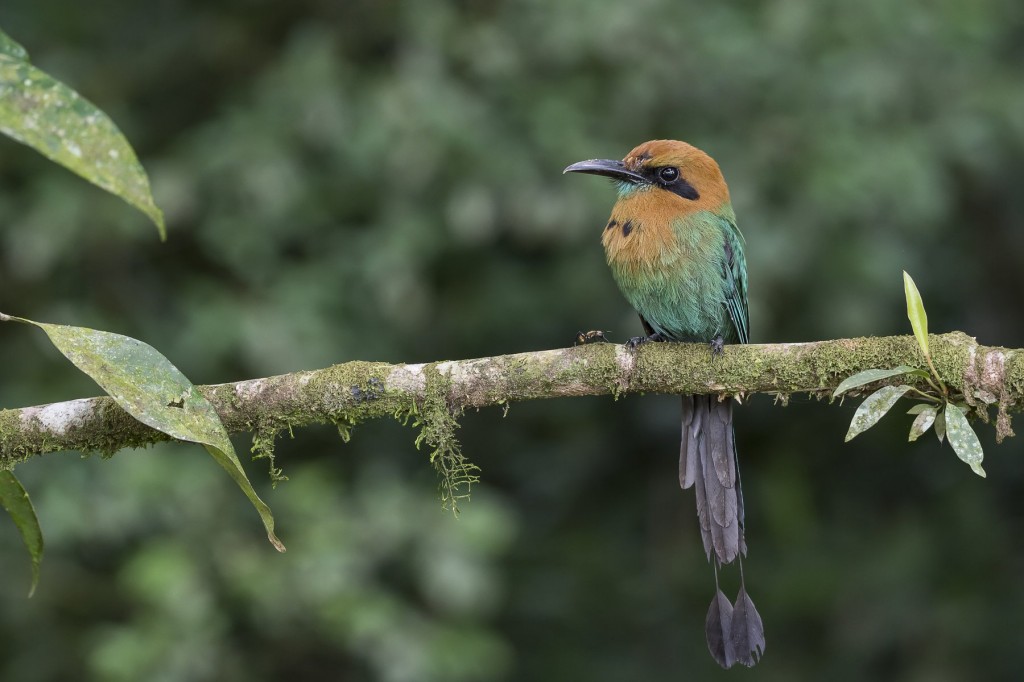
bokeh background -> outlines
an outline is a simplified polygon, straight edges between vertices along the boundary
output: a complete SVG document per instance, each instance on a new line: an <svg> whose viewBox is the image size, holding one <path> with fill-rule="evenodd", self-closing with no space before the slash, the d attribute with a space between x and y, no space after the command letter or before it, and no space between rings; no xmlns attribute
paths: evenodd
<svg viewBox="0 0 1024 682"><path fill-rule="evenodd" d="M1024 5L1015 0L712 3L674 0L256 1L4 0L0 23L45 69L109 112L138 150L169 222L170 240L162 245L142 215L12 141L0 140L0 310L33 318L121 332L153 343L197 384L237 380L355 360L430 361L566 346L578 329L603 328L620 341L640 330L606 270L598 238L614 197L605 181L560 175L564 165L583 158L618 157L647 138L683 138L709 151L723 166L747 240L754 341L796 341L908 332L900 270L912 272L924 296L933 331L964 330L988 344L1023 347L1024 183ZM329 428L305 428L279 442L279 460L290 480L271 491L263 460L246 466L275 513L288 554L274 553L244 495L199 448L174 445L121 453L109 461L63 453L29 461L17 469L36 504L48 543L39 592L27 601L28 563L12 524L0 524L0 678L7 680L380 680L394 682L521 680L880 679L920 680L1015 679L1024 665L1024 460L1019 440L995 446L989 427L981 427L988 479L980 480L932 437L907 445L909 417L893 416L849 445L841 442L853 409L795 398L786 409L758 396L736 416L748 515L747 585L767 624L767 654L754 673L719 671L706 651L702 622L714 588L695 527L693 494L676 486L678 400L664 395L539 402L466 414L459 435L484 477L458 521L441 511L434 475L410 428L383 421L359 427L347 445ZM0 327L0 407L26 406L98 393L37 332Z"/></svg>

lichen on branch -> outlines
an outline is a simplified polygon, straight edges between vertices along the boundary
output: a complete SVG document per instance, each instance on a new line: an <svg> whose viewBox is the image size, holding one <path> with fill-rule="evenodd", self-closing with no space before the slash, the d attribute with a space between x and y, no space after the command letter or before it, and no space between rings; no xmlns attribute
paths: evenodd
<svg viewBox="0 0 1024 682"><path fill-rule="evenodd" d="M545 398L638 393L714 394L741 395L764 393L785 399L794 392L826 396L845 378L865 369L921 365L923 360L913 335L832 340L817 342L727 346L723 355L713 359L705 344L649 343L634 351L620 345L605 343L476 359L402 365L357 361L322 369L199 388L212 403L230 433L280 430L314 423L344 425L346 431L368 419L409 415L421 419L419 440L430 447L453 504L475 477L475 469L463 458L454 434L457 416L467 409ZM108 453L162 441L168 437L132 419L108 398L103 397L0 411L0 467L9 468L17 462L44 453L67 450ZM996 398L998 436L1012 434L1008 416L1024 403L1024 351L982 345L961 332L931 336L931 352L937 371L951 388L971 398ZM272 440L261 436L259 454L268 455Z"/></svg>

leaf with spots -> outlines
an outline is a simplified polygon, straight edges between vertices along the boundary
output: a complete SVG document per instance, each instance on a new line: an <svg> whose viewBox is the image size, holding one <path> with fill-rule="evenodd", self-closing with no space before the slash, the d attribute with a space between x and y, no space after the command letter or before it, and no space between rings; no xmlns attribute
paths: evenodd
<svg viewBox="0 0 1024 682"><path fill-rule="evenodd" d="M38 584L40 573L40 568L44 547L41 529L33 506L28 494L13 473L8 470L0 470L0 503L8 513L14 522L29 553L31 561L32 577L31 585L28 596L32 596Z"/></svg>
<svg viewBox="0 0 1024 682"><path fill-rule="evenodd" d="M951 445L960 459L969 465L974 473L985 478L986 474L981 465L983 458L983 450L980 442L974 430L970 425L963 411L957 405L950 403L946 405L945 416L945 431Z"/></svg>
<svg viewBox="0 0 1024 682"><path fill-rule="evenodd" d="M858 408L855 413L845 438L846 442L875 425L911 387L906 385L886 386L868 396Z"/></svg>
<svg viewBox="0 0 1024 682"><path fill-rule="evenodd" d="M129 143L110 118L72 89L31 64L25 49L0 31L0 132L33 148L50 159L127 202L147 215L155 224L162 240L166 238L163 215L152 199L148 178Z"/></svg>
<svg viewBox="0 0 1024 682"><path fill-rule="evenodd" d="M935 421L937 416L937 407L930 405L922 405L923 409L917 412L917 415L911 427L908 439L911 442L915 441L929 429Z"/></svg>
<svg viewBox="0 0 1024 682"><path fill-rule="evenodd" d="M0 314L0 321L16 321L34 325L43 330L61 353L90 377L127 412L137 420L176 439L201 444L238 484L260 514L271 543L281 552L286 550L274 533L274 520L269 508L256 494L239 462L225 428L213 406L178 369L154 348L136 339L112 333L85 328L42 323Z"/></svg>
<svg viewBox="0 0 1024 682"><path fill-rule="evenodd" d="M902 365L891 369L870 369L859 372L843 380L835 390L833 394L833 398L837 397L849 390L871 383L898 376L909 374L922 377L927 377L928 373L924 370L908 366Z"/></svg>
<svg viewBox="0 0 1024 682"><path fill-rule="evenodd" d="M22 60L28 60L28 54L24 47L15 41L2 31L0 31L0 55L5 55Z"/></svg>

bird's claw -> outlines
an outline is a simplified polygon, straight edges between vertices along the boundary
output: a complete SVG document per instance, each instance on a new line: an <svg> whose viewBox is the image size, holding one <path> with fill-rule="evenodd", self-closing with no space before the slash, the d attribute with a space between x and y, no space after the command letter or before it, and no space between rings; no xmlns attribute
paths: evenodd
<svg viewBox="0 0 1024 682"><path fill-rule="evenodd" d="M655 333L647 336L639 336L631 337L625 344L627 348L634 350L643 344L655 342L663 342L667 340L659 333Z"/></svg>
<svg viewBox="0 0 1024 682"><path fill-rule="evenodd" d="M718 357L724 354L724 340L722 336L718 334L710 343L710 347L711 353L713 357Z"/></svg>

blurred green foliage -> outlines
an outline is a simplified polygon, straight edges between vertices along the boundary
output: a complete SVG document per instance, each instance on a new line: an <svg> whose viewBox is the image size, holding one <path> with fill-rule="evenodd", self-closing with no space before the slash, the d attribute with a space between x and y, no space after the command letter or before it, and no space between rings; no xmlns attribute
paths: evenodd
<svg viewBox="0 0 1024 682"><path fill-rule="evenodd" d="M347 360L424 361L565 346L578 329L603 328L620 341L639 329L606 270L597 237L614 197L601 182L564 182L560 169L579 158L617 157L647 138L680 137L709 151L722 164L748 244L753 340L791 341L907 331L900 270L913 271L936 332L962 328L984 342L1020 348L1024 201L1024 5L1009 0L717 3L588 0L197 2L9 0L0 9L0 26L29 50L36 64L105 109L138 149L171 234L161 245L138 213L11 141L0 144L0 311L113 331L152 343L196 383L211 383L321 366ZM677 399L633 396L518 405L466 415L459 436L484 478L458 522L440 511L434 474L407 428L389 422L360 426L347 446L329 429L306 429L278 444L288 482L271 492L254 464L246 468L275 513L288 554L278 556L253 526L248 504L204 454L182 446L123 453L108 462L56 454L18 467L48 538L37 596L24 600L27 567L13 526L0 535L0 678L20 680L588 680L725 678L706 653L701 627L713 588L694 523L693 500L675 482ZM794 400L786 410L757 397L737 415L748 519L747 583L765 620L768 644L759 679L1014 679L1023 665L1023 460L1017 440L996 447L983 427L989 478L979 480L931 439L905 444L907 424L891 418L849 445L841 441L853 409ZM95 388L36 336L16 327L0 329L0 406L13 407L95 394Z"/></svg>

